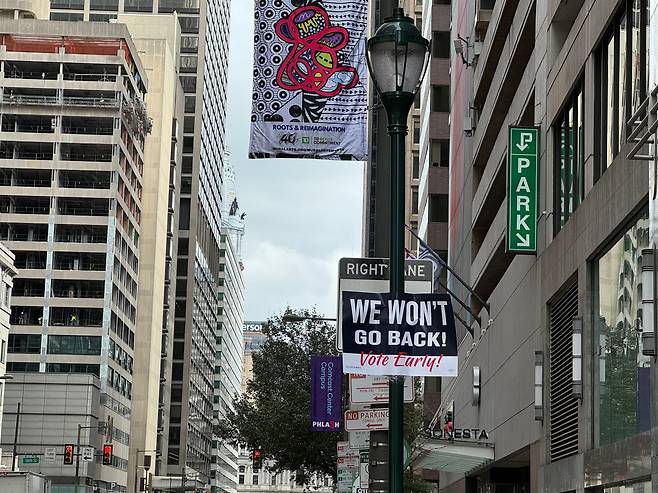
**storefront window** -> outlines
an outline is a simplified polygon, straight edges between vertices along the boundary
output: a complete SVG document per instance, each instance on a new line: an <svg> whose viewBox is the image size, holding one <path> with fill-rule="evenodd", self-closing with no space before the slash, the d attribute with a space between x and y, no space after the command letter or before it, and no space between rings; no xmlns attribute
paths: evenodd
<svg viewBox="0 0 658 493"><path fill-rule="evenodd" d="M598 349L594 375L595 400L598 404L595 419L595 436L599 447L648 430L650 426L650 359L642 354L641 331L641 302L642 296L641 273L642 250L648 247L648 213L644 213L634 225L609 249L596 261L595 297L595 332L594 347Z"/></svg>

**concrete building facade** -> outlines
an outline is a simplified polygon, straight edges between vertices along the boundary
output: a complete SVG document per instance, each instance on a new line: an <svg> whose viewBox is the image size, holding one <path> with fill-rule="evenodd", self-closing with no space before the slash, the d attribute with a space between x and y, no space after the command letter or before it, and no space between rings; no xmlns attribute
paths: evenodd
<svg viewBox="0 0 658 493"><path fill-rule="evenodd" d="M144 104L147 77L126 27L118 24L73 25L68 23L22 19L0 21L3 37L0 86L2 92L0 144L0 171L2 175L0 236L15 254L19 273L14 282L7 372L24 376L13 380L7 394L12 396L2 426L14 430L16 399L31 399L33 411L44 424L57 420L58 426L45 430L42 425L23 429L27 452L40 452L42 447L74 443L78 424L83 426L82 445L100 446L99 427L113 421L114 453L112 466L84 467L82 477L88 477L89 487L105 488L113 483L125 488L127 466L135 339L144 164L144 141L152 126ZM53 480L53 488L64 491L73 484L73 472L64 467ZM65 395L71 385L71 396L60 406L47 404L56 386ZM84 412L74 412L75 406L84 406ZM79 396L85 403L71 402ZM64 410L71 405L71 415Z"/></svg>
<svg viewBox="0 0 658 493"><path fill-rule="evenodd" d="M230 0L50 0L50 18L54 20L87 21L111 21L123 13L150 15L177 13L180 26L179 78L184 92L184 115L182 125L182 164L179 171L181 184L176 207L178 218L173 344L171 378L170 413L175 417L166 423L167 433L162 433L160 440L168 443L164 462L167 467L166 474L199 478L206 483L211 470L214 354L214 333L218 324L220 251L225 149L226 94L230 11Z"/></svg>
<svg viewBox="0 0 658 493"><path fill-rule="evenodd" d="M439 491L449 492L511 491L624 493L657 491L656 360L643 354L642 280L639 276L643 250L649 246L647 162L630 158L632 125L629 120L652 89L647 83L648 2L643 0L517 1L456 0L452 8L452 40L461 40L464 58L453 56L451 64L451 125L449 262L490 306L490 312L475 300L470 301L484 324L473 323L474 337L459 327L459 377L443 379L437 419L450 415L452 429L485 429L489 439L470 440L471 450L461 462L472 460L470 469L456 466L455 456L441 455L429 440L418 464L440 471ZM508 125L537 126L540 130L536 255L515 255L506 251ZM479 371L479 398L474 398L474 367Z"/></svg>
<svg viewBox="0 0 658 493"><path fill-rule="evenodd" d="M132 492L139 478L152 474L158 476L167 473L164 462L168 449L168 428L164 425L170 420L171 367L173 344L173 302L176 285L174 270L177 244L176 198L180 188L180 170L182 158L183 89L177 73L180 39L180 26L176 13L167 15L119 14L118 21L127 25L138 51L150 85L145 100L154 129L145 141L145 154L142 227L139 250L145 254L139 268L137 324L135 351L139 356L135 359L133 371L133 398L131 408L131 431L128 488ZM143 467L147 455L151 463L147 472Z"/></svg>
<svg viewBox="0 0 658 493"><path fill-rule="evenodd" d="M11 296L14 278L18 273L14 266L15 255L5 246L0 242L0 433L2 430L2 417L4 409L5 377L6 373L7 353L11 311ZM0 451L0 463L2 463L2 451Z"/></svg>

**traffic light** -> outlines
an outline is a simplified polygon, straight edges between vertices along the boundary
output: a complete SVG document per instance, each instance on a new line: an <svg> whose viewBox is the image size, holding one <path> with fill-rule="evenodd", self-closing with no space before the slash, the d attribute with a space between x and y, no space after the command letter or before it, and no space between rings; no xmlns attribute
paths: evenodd
<svg viewBox="0 0 658 493"><path fill-rule="evenodd" d="M260 448L256 449L252 452L252 468L255 470L261 469L262 465L262 452Z"/></svg>
<svg viewBox="0 0 658 493"><path fill-rule="evenodd" d="M113 445L111 444L105 444L103 448L103 465L112 465Z"/></svg>
<svg viewBox="0 0 658 493"><path fill-rule="evenodd" d="M64 465L72 465L73 463L74 451L74 445L72 444L65 444L64 447L64 459L63 461Z"/></svg>

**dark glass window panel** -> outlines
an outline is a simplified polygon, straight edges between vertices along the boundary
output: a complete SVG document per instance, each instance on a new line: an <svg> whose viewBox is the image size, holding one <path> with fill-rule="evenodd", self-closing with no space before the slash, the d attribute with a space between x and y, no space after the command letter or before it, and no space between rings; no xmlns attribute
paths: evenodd
<svg viewBox="0 0 658 493"><path fill-rule="evenodd" d="M101 338L98 336L84 336L62 335L50 335L48 338L48 354L55 354L88 355L100 355L101 345Z"/></svg>
<svg viewBox="0 0 658 493"><path fill-rule="evenodd" d="M448 222L449 210L449 202L447 194L431 194L429 198L429 220L432 222Z"/></svg>
<svg viewBox="0 0 658 493"><path fill-rule="evenodd" d="M432 56L435 58L448 59L450 58L452 46L450 32L446 31L439 31L433 33L432 48Z"/></svg>
<svg viewBox="0 0 658 493"><path fill-rule="evenodd" d="M450 90L449 86L443 85L433 85L432 88L431 110L434 112L446 112L446 113L450 111Z"/></svg>

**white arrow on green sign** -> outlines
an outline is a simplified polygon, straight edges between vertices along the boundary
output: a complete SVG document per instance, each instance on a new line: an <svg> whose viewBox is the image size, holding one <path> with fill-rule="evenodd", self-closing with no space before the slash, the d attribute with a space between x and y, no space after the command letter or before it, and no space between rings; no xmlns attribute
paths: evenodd
<svg viewBox="0 0 658 493"><path fill-rule="evenodd" d="M508 150L507 197L508 203L507 226L507 251L519 253L535 253L537 249L537 210L539 147L539 127L517 127L509 126Z"/></svg>

